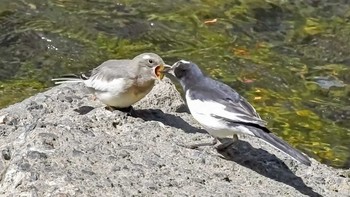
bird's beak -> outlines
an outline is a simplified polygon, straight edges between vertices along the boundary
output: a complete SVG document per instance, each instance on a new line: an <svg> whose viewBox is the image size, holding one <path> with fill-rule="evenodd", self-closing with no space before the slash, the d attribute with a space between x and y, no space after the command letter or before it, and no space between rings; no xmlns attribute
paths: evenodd
<svg viewBox="0 0 350 197"><path fill-rule="evenodd" d="M173 66L166 65L168 66L164 69L163 69L162 73L167 73L172 75L175 76L174 69L175 69L175 65L174 67L175 63Z"/></svg>
<svg viewBox="0 0 350 197"><path fill-rule="evenodd" d="M164 70L169 69L167 68L171 68L172 67L166 64L161 64L159 65L155 67L154 66L153 72L158 80L162 80L164 76Z"/></svg>

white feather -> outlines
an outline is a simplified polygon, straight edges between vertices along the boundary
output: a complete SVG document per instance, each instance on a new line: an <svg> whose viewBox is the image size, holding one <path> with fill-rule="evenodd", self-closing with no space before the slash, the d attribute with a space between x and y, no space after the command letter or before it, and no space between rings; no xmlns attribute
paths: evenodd
<svg viewBox="0 0 350 197"><path fill-rule="evenodd" d="M120 107L127 107L136 102L138 98L131 93L130 91L125 91L131 86L131 82L130 85L127 80L123 78L114 79L110 81L105 80L97 78L91 78L85 81L84 80L85 85L92 91L99 100L107 105L111 106Z"/></svg>
<svg viewBox="0 0 350 197"><path fill-rule="evenodd" d="M186 64L190 64L191 62L184 60L180 60L180 62Z"/></svg>
<svg viewBox="0 0 350 197"><path fill-rule="evenodd" d="M151 59L151 56L149 55L145 55L141 57L144 59Z"/></svg>
<svg viewBox="0 0 350 197"><path fill-rule="evenodd" d="M227 125L224 121L212 116L217 116L221 117L235 121L245 121L242 119L235 113L225 110L225 105L211 101L194 100L189 97L190 90L186 90L186 99L188 107L193 117L207 130L210 135L217 137L230 137L234 134L241 134L254 135L249 129L243 126L237 126L235 127Z"/></svg>
<svg viewBox="0 0 350 197"><path fill-rule="evenodd" d="M53 80L55 84L59 84L70 83L78 83L83 82L83 80L79 78L61 77L63 78L57 78L51 79L52 82Z"/></svg>
<svg viewBox="0 0 350 197"><path fill-rule="evenodd" d="M125 90L125 86L127 83L125 79L124 78L120 78L114 79L110 81L98 78L89 78L89 79L84 81L85 85L90 88L92 88L98 91L105 91L112 92L116 93L121 92Z"/></svg>

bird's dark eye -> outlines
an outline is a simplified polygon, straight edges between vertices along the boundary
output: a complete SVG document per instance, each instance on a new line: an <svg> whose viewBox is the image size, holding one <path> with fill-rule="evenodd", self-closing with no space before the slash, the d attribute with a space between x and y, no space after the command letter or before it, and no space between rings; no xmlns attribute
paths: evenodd
<svg viewBox="0 0 350 197"><path fill-rule="evenodd" d="M150 59L147 61L151 64L153 64L154 61L151 59Z"/></svg>
<svg viewBox="0 0 350 197"><path fill-rule="evenodd" d="M178 67L180 68L175 69L175 72L174 70L175 75L177 78L181 78L185 76L186 72L186 69L184 68Z"/></svg>

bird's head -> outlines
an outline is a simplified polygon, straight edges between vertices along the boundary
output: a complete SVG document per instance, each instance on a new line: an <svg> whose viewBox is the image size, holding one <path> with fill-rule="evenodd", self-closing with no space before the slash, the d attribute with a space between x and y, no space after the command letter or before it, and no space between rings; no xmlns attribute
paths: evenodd
<svg viewBox="0 0 350 197"><path fill-rule="evenodd" d="M143 73L147 73L152 76L152 78L161 80L164 76L163 70L167 68L170 68L170 66L164 63L164 62L160 56L154 53L144 53L137 56L133 59L142 71Z"/></svg>
<svg viewBox="0 0 350 197"><path fill-rule="evenodd" d="M179 80L182 86L184 87L192 83L196 83L195 82L203 77L203 73L202 72L197 65L189 61L183 60L181 60L175 63L169 68L164 69L163 73L168 73L172 75Z"/></svg>

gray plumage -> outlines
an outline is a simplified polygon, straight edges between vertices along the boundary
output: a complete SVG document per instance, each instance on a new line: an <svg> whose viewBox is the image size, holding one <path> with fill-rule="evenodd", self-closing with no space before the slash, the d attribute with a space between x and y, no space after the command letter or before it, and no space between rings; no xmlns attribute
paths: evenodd
<svg viewBox="0 0 350 197"><path fill-rule="evenodd" d="M119 108L127 108L141 99L153 88L156 78L161 79L163 75L157 76L157 68L167 66L159 55L152 53L143 53L130 60L129 59L115 60L107 60L91 71L90 77L84 74L79 76L65 77L52 79L56 84L67 83L84 83L87 88L102 102L108 106Z"/></svg>

